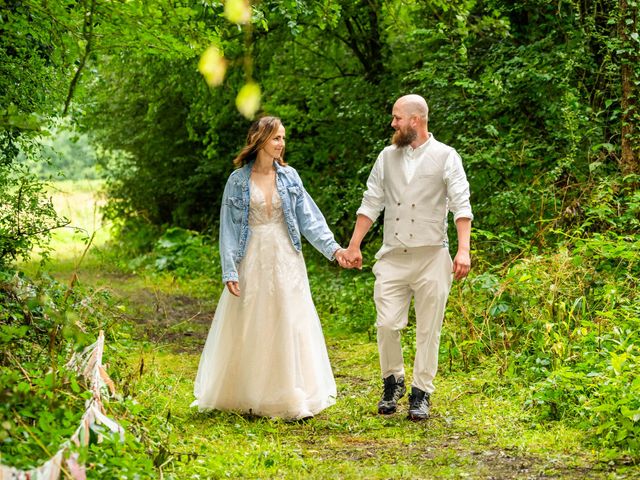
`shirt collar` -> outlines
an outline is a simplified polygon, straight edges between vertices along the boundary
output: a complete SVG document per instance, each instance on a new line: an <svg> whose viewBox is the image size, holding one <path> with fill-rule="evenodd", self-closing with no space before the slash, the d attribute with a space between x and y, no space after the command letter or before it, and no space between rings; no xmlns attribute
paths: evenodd
<svg viewBox="0 0 640 480"><path fill-rule="evenodd" d="M406 152L411 154L414 155L422 153L427 147L431 142L433 138L432 132L428 132L428 139L422 144L414 149L410 145L406 147Z"/></svg>
<svg viewBox="0 0 640 480"><path fill-rule="evenodd" d="M274 164L276 172L277 173L283 173L284 171L284 167L278 162L274 160Z"/></svg>

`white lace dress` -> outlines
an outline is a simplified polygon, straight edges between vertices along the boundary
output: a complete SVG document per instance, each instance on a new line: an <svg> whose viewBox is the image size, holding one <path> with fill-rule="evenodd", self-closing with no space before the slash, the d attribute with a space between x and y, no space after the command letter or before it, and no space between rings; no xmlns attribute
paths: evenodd
<svg viewBox="0 0 640 480"><path fill-rule="evenodd" d="M240 297L235 297L225 289L221 296L201 358L194 387L195 401L191 404L202 410L210 409L235 411L263 416L296 419L312 416L335 403L336 388L319 319L312 300L303 255L294 249L288 235L279 195L274 191L270 212L261 189L252 183L249 222L251 233L245 257L239 266Z"/></svg>

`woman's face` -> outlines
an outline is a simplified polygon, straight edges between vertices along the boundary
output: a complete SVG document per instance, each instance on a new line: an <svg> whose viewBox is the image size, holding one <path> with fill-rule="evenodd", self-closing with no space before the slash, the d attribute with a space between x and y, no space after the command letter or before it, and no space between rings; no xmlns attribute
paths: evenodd
<svg viewBox="0 0 640 480"><path fill-rule="evenodd" d="M261 151L265 154L272 158L281 158L281 156L285 146L285 128L281 125L271 138L269 138L265 144L261 147Z"/></svg>

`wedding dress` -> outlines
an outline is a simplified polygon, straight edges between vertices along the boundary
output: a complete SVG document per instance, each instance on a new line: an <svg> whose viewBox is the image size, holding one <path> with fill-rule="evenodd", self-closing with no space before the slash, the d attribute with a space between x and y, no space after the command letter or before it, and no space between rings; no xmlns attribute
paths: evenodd
<svg viewBox="0 0 640 480"><path fill-rule="evenodd" d="M235 297L225 288L221 296L201 357L194 388L195 401L191 404L202 411L211 409L242 412L262 416L299 419L314 415L335 403L336 387L329 360L319 318L312 300L303 255L294 249L289 237L279 196L274 189L270 206L260 188L252 182L251 186L249 221L251 232L246 254L239 266L240 297Z"/></svg>

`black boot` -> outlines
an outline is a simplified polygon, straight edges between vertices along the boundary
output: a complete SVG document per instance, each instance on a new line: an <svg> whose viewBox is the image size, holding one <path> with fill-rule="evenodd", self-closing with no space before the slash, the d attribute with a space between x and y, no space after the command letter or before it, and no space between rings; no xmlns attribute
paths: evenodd
<svg viewBox="0 0 640 480"><path fill-rule="evenodd" d="M418 421L429 419L431 402L430 401L430 394L415 387L412 387L410 396L409 397L410 408L409 409L408 416L409 420Z"/></svg>
<svg viewBox="0 0 640 480"><path fill-rule="evenodd" d="M406 390L404 381L404 377L397 380L391 375L384 379L384 392L382 398L378 403L378 413L383 414L391 414L396 412L397 408L397 401L405 394Z"/></svg>

